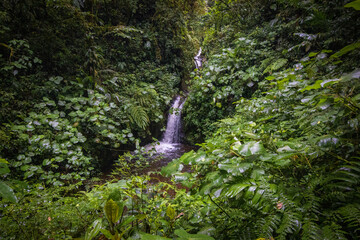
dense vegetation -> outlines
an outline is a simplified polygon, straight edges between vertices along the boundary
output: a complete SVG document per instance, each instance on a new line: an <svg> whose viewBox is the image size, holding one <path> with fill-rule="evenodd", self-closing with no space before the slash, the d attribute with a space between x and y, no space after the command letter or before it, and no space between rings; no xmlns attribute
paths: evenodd
<svg viewBox="0 0 360 240"><path fill-rule="evenodd" d="M154 1L60 1L3 1L1 16L1 67L0 71L1 83L1 151L13 170L12 175L29 180L39 178L49 184L62 185L66 182L73 182L96 174L93 168L104 167L122 152L134 148L136 142L145 141L159 136L159 130L164 124L164 115L172 98L179 90L181 79L186 79L191 71L193 54L197 43L191 39L189 32L193 31L190 25L197 11L201 11L201 2Z"/></svg>
<svg viewBox="0 0 360 240"><path fill-rule="evenodd" d="M4 0L0 5L0 77L1 81L0 172L0 239L107 239L356 239L360 237L359 163L360 59L360 1L242 0L203 1L199 0L125 0L25 1ZM183 112L187 142L202 143L199 150L187 153L164 168L162 172L184 187L164 182L153 184L149 177L127 174L127 169L137 167L126 152L136 149L134 158L146 162L146 157L139 146L159 137L171 98L182 90L190 92ZM95 187L89 180L115 161L122 178ZM205 66L189 75L193 68L192 59L201 43ZM183 172L184 165L191 165L191 172Z"/></svg>

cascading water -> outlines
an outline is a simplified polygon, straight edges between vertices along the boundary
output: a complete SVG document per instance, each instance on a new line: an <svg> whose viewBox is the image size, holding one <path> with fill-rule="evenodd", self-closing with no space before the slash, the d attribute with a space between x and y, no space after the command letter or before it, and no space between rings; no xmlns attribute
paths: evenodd
<svg viewBox="0 0 360 240"><path fill-rule="evenodd" d="M162 137L161 141L154 143L146 145L145 148L149 153L155 150L157 154L152 155L156 157L160 155L163 157L158 161L147 168L143 171L149 172L154 171L159 171L162 167L167 165L171 160L181 157L185 153L195 149L195 147L184 144L181 143L181 111L186 100L180 96L177 96L174 101L171 107L172 111L168 116L166 129ZM198 54L194 58L196 66L198 69L202 67L203 58L201 56L202 50L200 47Z"/></svg>
<svg viewBox="0 0 360 240"><path fill-rule="evenodd" d="M181 97L177 96L172 106L172 111L173 111L168 117L166 131L165 131L162 139L161 142L168 143L180 143L181 131L181 111L183 107L185 101L182 101Z"/></svg>
<svg viewBox="0 0 360 240"><path fill-rule="evenodd" d="M200 48L198 54L194 57L196 68L198 69L202 67L202 62L203 60L201 56L202 50L202 48Z"/></svg>
<svg viewBox="0 0 360 240"><path fill-rule="evenodd" d="M185 153L195 149L194 146L191 146L181 143L181 111L186 100L182 96L177 96L174 101L171 107L171 110L168 116L166 129L160 141L150 144L146 145L145 148L151 155L153 159L161 156L160 160L157 161L144 170L144 172L153 172L160 171L161 167L165 166L174 159L181 157ZM157 152L152 152L155 150Z"/></svg>
<svg viewBox="0 0 360 240"><path fill-rule="evenodd" d="M177 96L174 101L171 107L171 112L168 117L166 129L159 143L160 144L155 145L155 148L156 152L166 154L172 154L181 148L182 148L182 144L180 143L181 137L181 111L185 102L185 101L181 96Z"/></svg>

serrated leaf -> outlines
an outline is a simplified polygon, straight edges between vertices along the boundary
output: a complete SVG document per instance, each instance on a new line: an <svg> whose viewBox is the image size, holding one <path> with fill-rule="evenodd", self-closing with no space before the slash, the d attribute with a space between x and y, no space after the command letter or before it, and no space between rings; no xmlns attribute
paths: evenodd
<svg viewBox="0 0 360 240"><path fill-rule="evenodd" d="M265 78L265 79L270 81L276 79L274 76L269 76Z"/></svg>
<svg viewBox="0 0 360 240"><path fill-rule="evenodd" d="M311 90L315 90L321 88L321 82L322 84L323 80L317 80L314 84L306 87L300 90L300 92L308 91Z"/></svg>
<svg viewBox="0 0 360 240"><path fill-rule="evenodd" d="M311 57L317 56L319 52L310 52L308 56Z"/></svg>

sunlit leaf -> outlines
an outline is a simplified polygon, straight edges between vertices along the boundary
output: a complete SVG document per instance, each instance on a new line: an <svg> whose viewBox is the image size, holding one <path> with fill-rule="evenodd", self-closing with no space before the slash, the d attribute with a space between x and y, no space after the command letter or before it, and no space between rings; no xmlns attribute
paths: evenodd
<svg viewBox="0 0 360 240"><path fill-rule="evenodd" d="M356 0L354 1L349 3L344 6L345 7L349 8L351 7L355 9L356 10L360 10L360 0Z"/></svg>
<svg viewBox="0 0 360 240"><path fill-rule="evenodd" d="M262 143L253 141L249 142L248 142L241 145L234 145L233 148L235 150L241 155L243 156L247 156L264 153L265 151L264 147L263 147Z"/></svg>
<svg viewBox="0 0 360 240"><path fill-rule="evenodd" d="M10 188L7 184L2 181L0 181L0 195L1 197L6 199L14 203L18 202L17 201L17 199L12 189L13 188Z"/></svg>
<svg viewBox="0 0 360 240"><path fill-rule="evenodd" d="M232 185L225 190L222 191L221 195L224 195L231 198L234 197L248 187L252 186L250 185L252 184L243 183L240 183Z"/></svg>

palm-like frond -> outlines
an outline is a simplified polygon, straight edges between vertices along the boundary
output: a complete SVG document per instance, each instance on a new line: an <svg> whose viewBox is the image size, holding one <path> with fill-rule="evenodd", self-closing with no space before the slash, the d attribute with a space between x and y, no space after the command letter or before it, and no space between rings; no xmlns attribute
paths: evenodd
<svg viewBox="0 0 360 240"><path fill-rule="evenodd" d="M134 124L136 124L139 128L146 129L149 123L149 118L145 110L142 106L132 105L128 108L128 109L130 121Z"/></svg>

